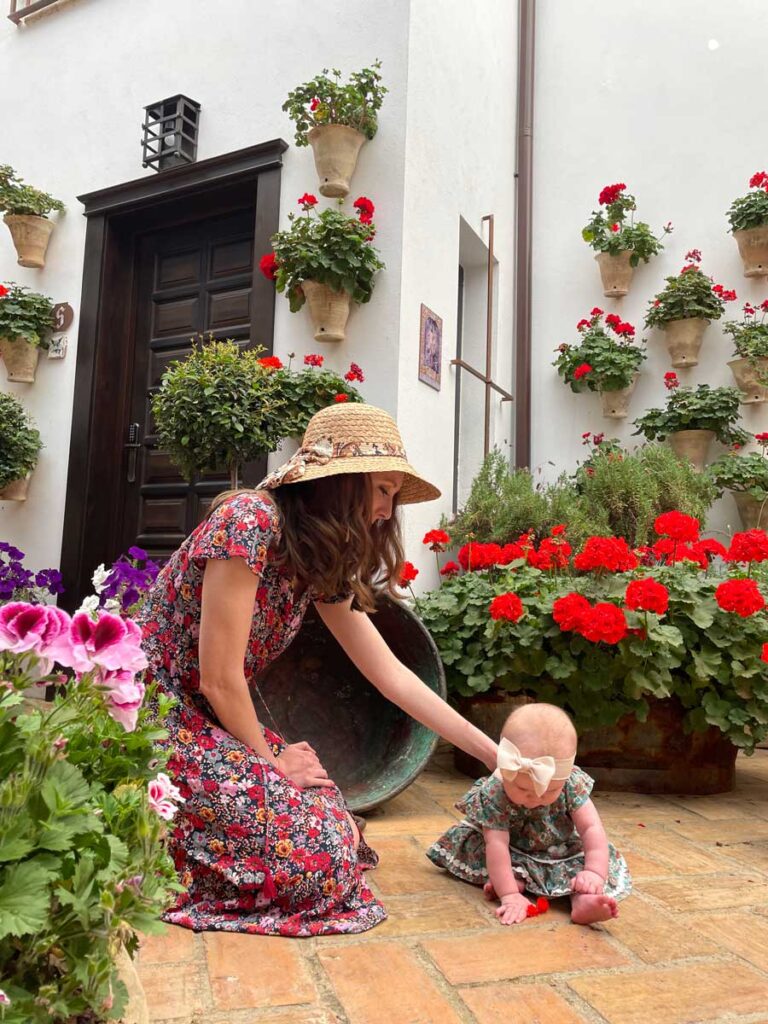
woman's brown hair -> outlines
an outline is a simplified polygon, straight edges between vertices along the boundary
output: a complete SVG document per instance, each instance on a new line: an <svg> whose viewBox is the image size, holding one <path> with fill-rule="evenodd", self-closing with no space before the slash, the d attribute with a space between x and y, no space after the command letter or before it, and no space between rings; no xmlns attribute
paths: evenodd
<svg viewBox="0 0 768 1024"><path fill-rule="evenodd" d="M240 493L259 493L275 503L280 513L282 532L274 550L274 563L287 569L302 589L309 589L315 598L330 600L345 595L353 596L352 607L367 612L375 611L377 592L385 591L395 598L404 558L395 496L391 518L371 524L372 494L370 474L349 473L283 486L270 491L230 491L218 496L211 506L211 512L227 498Z"/></svg>

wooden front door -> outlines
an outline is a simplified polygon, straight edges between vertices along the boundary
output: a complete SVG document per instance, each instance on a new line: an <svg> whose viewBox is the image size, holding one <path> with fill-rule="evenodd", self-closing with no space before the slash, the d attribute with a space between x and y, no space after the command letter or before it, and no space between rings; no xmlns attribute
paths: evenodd
<svg viewBox="0 0 768 1024"><path fill-rule="evenodd" d="M254 257L254 216L251 207L225 215L216 216L176 229L151 232L139 240L137 248L137 293L130 409L125 429L124 469L119 506L123 512L116 547L125 552L134 544L146 550L152 558L163 559L173 552L205 514L213 497L230 485L226 473L207 473L186 482L158 443L149 402L169 364L189 353L193 339L208 336L250 344L252 285Z"/></svg>

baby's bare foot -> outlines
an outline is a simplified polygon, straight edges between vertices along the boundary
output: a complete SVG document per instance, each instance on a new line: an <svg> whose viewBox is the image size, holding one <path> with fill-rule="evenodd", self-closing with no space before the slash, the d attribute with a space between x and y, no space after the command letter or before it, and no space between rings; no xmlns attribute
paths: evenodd
<svg viewBox="0 0 768 1024"><path fill-rule="evenodd" d="M496 901L498 897L495 891L492 883L489 881L483 886L483 890L485 898L490 901Z"/></svg>
<svg viewBox="0 0 768 1024"><path fill-rule="evenodd" d="M614 898L605 895L575 894L571 898L571 918L574 923L585 925L611 919L618 916L618 909L617 902Z"/></svg>

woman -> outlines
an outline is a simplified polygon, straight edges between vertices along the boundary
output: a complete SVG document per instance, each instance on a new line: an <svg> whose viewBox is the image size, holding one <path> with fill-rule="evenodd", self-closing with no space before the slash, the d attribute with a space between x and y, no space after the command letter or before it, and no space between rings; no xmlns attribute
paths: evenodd
<svg viewBox="0 0 768 1024"><path fill-rule="evenodd" d="M365 882L362 871L377 860L362 840L339 792L308 743L286 744L259 723L249 689L256 675L285 649L297 633L310 601L355 665L379 691L413 717L495 769L496 744L464 720L395 658L366 614L374 609L374 583L392 587L399 577L403 559L395 510L399 504L431 500L440 494L409 466L395 422L384 411L363 404L337 405L320 411L309 423L301 448L291 460L264 480L258 490L225 494L164 567L141 613L145 649L157 691L179 699L164 722L169 732L170 771L184 799L170 836L171 850L185 890L164 919L198 930L217 929L288 935L365 931L387 917Z"/></svg>

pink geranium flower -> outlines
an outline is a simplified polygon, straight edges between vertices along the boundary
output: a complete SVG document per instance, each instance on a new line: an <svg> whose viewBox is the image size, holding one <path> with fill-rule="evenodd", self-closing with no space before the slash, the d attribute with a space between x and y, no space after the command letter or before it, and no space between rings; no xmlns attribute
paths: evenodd
<svg viewBox="0 0 768 1024"><path fill-rule="evenodd" d="M112 718L123 726L126 732L131 732L135 730L139 711L142 705L145 693L144 683L134 678L134 674L128 670L120 670L115 672L107 672L102 675L101 683L107 688L106 698L107 708Z"/></svg>
<svg viewBox="0 0 768 1024"><path fill-rule="evenodd" d="M109 672L127 670L134 674L147 667L147 660L141 649L141 631L134 622L109 613L102 613L95 623L86 613L77 613L73 619L70 632L71 650L71 659L69 663L79 673L99 668Z"/></svg>
<svg viewBox="0 0 768 1024"><path fill-rule="evenodd" d="M177 788L165 773L159 773L156 778L148 782L148 797L150 806L163 820L171 820L178 809L175 802L183 802L184 799Z"/></svg>
<svg viewBox="0 0 768 1024"><path fill-rule="evenodd" d="M12 602L0 607L0 651L5 650L15 653L32 652L50 657L49 650L54 643L67 635L71 621L67 613L55 607L44 605L33 605L22 602Z"/></svg>

